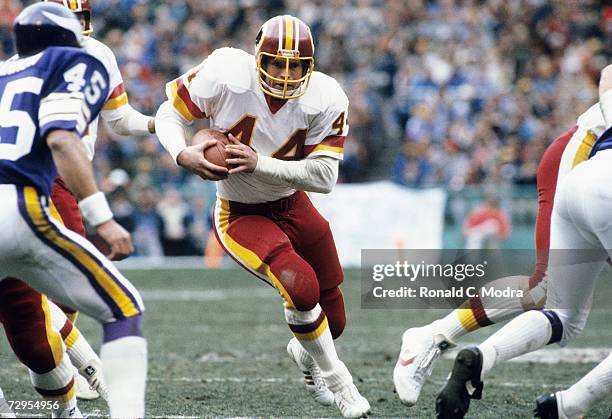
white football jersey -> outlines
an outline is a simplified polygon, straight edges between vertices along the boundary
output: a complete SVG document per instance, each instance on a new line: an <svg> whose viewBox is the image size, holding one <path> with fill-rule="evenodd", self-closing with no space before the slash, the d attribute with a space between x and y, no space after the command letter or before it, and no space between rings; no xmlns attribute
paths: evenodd
<svg viewBox="0 0 612 419"><path fill-rule="evenodd" d="M576 129L563 152L559 168L557 186L569 172L578 164L588 159L592 148L596 141L606 130L606 125L598 102L592 106L578 118L575 127Z"/></svg>
<svg viewBox="0 0 612 419"><path fill-rule="evenodd" d="M100 114L103 119L107 121L113 121L122 118L125 114L127 110L128 98L124 87L123 80L114 53L104 44L94 38L85 36L83 39L83 49L88 53L98 59L104 66L108 73L110 82L109 91L109 96ZM86 133L83 138L89 159L92 160L95 152L95 142L97 137L98 125L98 117L90 123ZM17 59L17 54L10 59Z"/></svg>
<svg viewBox="0 0 612 419"><path fill-rule="evenodd" d="M110 84L109 89L109 97L99 115L106 121L113 121L123 117L127 109L128 99L124 88L123 81L115 56L108 46L93 38L89 37L84 37L83 49L99 60L105 67L109 75ZM87 150L88 156L92 161L95 151L95 142L97 137L98 127L98 118L90 123L89 128L83 139Z"/></svg>
<svg viewBox="0 0 612 419"><path fill-rule="evenodd" d="M166 92L171 103L187 122L200 118L210 118L212 128L232 134L243 143L247 144L260 154L286 160L299 160L325 155L339 160L343 158L344 141L348 132L347 114L348 110L348 99L339 84L332 78L320 72L313 72L306 93L301 97L289 100L273 114L259 85L255 57L241 50L232 48L222 48L215 51L198 66L167 85ZM295 190L282 184L262 180L250 173L238 173L216 183L218 195L225 199L246 203L257 203L273 201L293 194Z"/></svg>

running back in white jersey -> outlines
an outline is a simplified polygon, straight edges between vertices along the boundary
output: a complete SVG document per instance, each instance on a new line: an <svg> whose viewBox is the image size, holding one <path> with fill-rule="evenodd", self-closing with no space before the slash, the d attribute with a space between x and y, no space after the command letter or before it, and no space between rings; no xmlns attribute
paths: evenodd
<svg viewBox="0 0 612 419"><path fill-rule="evenodd" d="M103 119L107 121L113 121L122 118L125 114L128 108L128 98L124 86L122 77L114 54L105 44L91 37L84 37L84 49L96 58L103 63L109 75L110 83L109 96L100 114ZM95 152L95 142L97 138L98 126L99 119L97 118L90 123L88 130L83 138L87 151L89 159L92 160Z"/></svg>
<svg viewBox="0 0 612 419"><path fill-rule="evenodd" d="M198 66L167 85L166 92L170 102L187 123L200 118L210 118L211 127L233 135L242 142L250 146L260 154L286 160L299 160L321 156L328 156L339 160L343 158L344 141L348 132L347 114L348 110L348 99L339 84L332 78L320 72L313 72L309 86L304 96L289 100L273 114L259 86L255 58L242 50L231 48L222 48L215 51ZM296 191L282 184L262 180L253 174L239 173L217 182L218 194L225 199L246 203L258 203L272 201L291 195Z"/></svg>

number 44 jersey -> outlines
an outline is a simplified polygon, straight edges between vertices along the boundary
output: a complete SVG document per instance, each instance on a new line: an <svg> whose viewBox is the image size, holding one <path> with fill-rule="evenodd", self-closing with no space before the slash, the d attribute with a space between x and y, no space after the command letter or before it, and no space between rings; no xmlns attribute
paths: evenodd
<svg viewBox="0 0 612 419"><path fill-rule="evenodd" d="M19 186L33 186L48 197L51 185L57 174L51 153L46 143L46 137L51 131L59 129L75 132L78 136L83 136L89 124L97 115L108 97L109 83L107 70L98 60L80 49L69 47L50 47L35 55L23 58L15 57L0 64L0 184L11 184Z"/></svg>
<svg viewBox="0 0 612 419"><path fill-rule="evenodd" d="M249 145L260 154L286 160L300 160L324 155L342 160L344 141L348 132L347 116L348 100L338 83L332 78L320 72L313 72L308 88L303 96L289 100L273 112L260 88L255 60L253 56L239 49L222 48L215 51L198 66L167 85L166 93L175 110L188 122L202 118L210 118L211 127L232 134L243 143ZM296 191L282 184L260 179L255 174L239 173L217 183L220 198L246 203L258 203L277 200L292 194Z"/></svg>

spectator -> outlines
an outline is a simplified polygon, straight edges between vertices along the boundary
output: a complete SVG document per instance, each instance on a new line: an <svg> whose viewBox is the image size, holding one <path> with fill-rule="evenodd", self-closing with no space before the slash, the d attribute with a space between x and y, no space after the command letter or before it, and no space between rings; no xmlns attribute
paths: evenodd
<svg viewBox="0 0 612 419"><path fill-rule="evenodd" d="M182 197L178 190L171 188L166 190L162 198L157 205L157 211L161 218L163 223L162 238L162 247L166 256L183 256L197 254L192 247L188 234L187 228L189 213L189 207Z"/></svg>
<svg viewBox="0 0 612 419"><path fill-rule="evenodd" d="M137 198L137 208L134 212L134 228L132 232L132 236L137 255L142 256L159 257L164 255L161 243L161 236L164 229L163 221L161 217L157 212L155 207L157 200L157 195L152 189L146 188L139 192Z"/></svg>
<svg viewBox="0 0 612 419"><path fill-rule="evenodd" d="M133 107L151 115L165 98L164 84L200 62L217 47L234 46L250 51L259 25L274 13L290 13L301 17L314 31L316 46L316 67L340 80L351 101L349 116L350 130L340 171L340 181L355 182L386 178L411 187L443 186L455 193L474 185L535 184L535 168L547 143L597 99L596 85L601 68L610 61L612 8L597 0L574 2L520 0L509 2L498 1L418 0L407 2L400 0L274 0L229 0L211 3L193 0L94 0L93 33L115 51ZM172 188L186 196L193 196L195 179L170 161L154 138L124 138L118 141L101 126L95 164L101 180L110 180L110 174L120 169L132 179L125 187L125 196L138 211L153 215L151 208L141 206L140 198ZM27 1L0 0L0 61L12 56L11 23ZM155 246L147 242L146 253L156 253ZM196 213L195 206L186 212Z"/></svg>
<svg viewBox="0 0 612 419"><path fill-rule="evenodd" d="M511 227L509 219L501 209L498 202L497 198L493 196L488 196L483 204L473 209L468 215L463 226L463 232L465 239L465 247L468 249L496 249L500 247L500 242L506 239L510 233Z"/></svg>

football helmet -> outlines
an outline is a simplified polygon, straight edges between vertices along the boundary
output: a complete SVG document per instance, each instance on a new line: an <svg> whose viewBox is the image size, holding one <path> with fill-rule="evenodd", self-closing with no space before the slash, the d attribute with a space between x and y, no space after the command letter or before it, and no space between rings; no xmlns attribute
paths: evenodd
<svg viewBox="0 0 612 419"><path fill-rule="evenodd" d="M89 36L93 31L91 21L92 9L90 0L42 0L43 2L47 2L60 4L70 9L71 11L80 16L82 15L84 19L84 24L83 35Z"/></svg>
<svg viewBox="0 0 612 419"><path fill-rule="evenodd" d="M314 66L314 43L310 28L298 18L288 15L283 15L271 18L263 24L256 38L255 54L260 88L267 94L275 98L288 99L300 97L306 92ZM285 61L285 70L284 77L274 77L266 71L266 62L271 59L280 59ZM302 76L296 79L290 77L289 69L291 61L299 61L302 66ZM282 88L272 86L272 84L282 84Z"/></svg>
<svg viewBox="0 0 612 419"><path fill-rule="evenodd" d="M81 26L75 15L64 7L55 4L45 3L37 3L25 8L16 18L13 26L16 48L19 56L26 56L33 55L51 46L64 46L81 47L82 43Z"/></svg>

